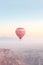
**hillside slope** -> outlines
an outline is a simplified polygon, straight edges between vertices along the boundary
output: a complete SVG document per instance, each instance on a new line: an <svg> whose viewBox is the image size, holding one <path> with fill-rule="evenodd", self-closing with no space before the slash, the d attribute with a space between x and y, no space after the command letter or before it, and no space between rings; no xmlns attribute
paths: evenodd
<svg viewBox="0 0 43 65"><path fill-rule="evenodd" d="M24 65L24 64L18 55L16 54L12 51L8 49L0 49L0 65Z"/></svg>

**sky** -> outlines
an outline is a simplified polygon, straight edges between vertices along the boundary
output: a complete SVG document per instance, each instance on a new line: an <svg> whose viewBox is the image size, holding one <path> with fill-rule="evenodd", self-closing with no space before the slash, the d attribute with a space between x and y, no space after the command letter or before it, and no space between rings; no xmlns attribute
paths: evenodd
<svg viewBox="0 0 43 65"><path fill-rule="evenodd" d="M35 2L34 0L16 0L16 1L15 0L0 0L0 36L14 36L15 33L14 32L16 27L17 28L17 27L24 27L25 29L29 31L26 31L26 32L29 32L27 33L29 35L29 34L31 35L32 34L34 36L34 35L40 35L40 36L43 36L43 1L42 0L36 0ZM30 34L30 33L32 33Z"/></svg>
<svg viewBox="0 0 43 65"><path fill-rule="evenodd" d="M34 37L36 41L34 41L39 43L39 40L40 40L40 43L43 43L43 0L0 0L0 37L16 37L15 31L17 27L22 27L25 28L26 31L26 33L24 38L28 37L29 38L34 40ZM39 38L41 38L39 39ZM36 40L36 39L38 39ZM38 41L37 40L38 40ZM33 43L33 42L32 43Z"/></svg>

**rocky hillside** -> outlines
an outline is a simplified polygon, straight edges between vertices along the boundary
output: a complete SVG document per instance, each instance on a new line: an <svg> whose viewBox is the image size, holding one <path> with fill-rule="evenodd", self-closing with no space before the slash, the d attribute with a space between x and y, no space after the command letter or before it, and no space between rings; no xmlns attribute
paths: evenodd
<svg viewBox="0 0 43 65"><path fill-rule="evenodd" d="M8 49L0 49L0 65L25 65L22 61L19 56L12 51Z"/></svg>

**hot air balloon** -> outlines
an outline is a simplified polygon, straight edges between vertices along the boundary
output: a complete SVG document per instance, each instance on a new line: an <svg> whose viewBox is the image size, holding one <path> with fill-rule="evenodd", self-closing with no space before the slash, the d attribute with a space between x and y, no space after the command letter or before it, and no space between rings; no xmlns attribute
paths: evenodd
<svg viewBox="0 0 43 65"><path fill-rule="evenodd" d="M25 29L23 28L17 28L16 31L16 35L20 38L18 39L22 39L22 38L25 34Z"/></svg>

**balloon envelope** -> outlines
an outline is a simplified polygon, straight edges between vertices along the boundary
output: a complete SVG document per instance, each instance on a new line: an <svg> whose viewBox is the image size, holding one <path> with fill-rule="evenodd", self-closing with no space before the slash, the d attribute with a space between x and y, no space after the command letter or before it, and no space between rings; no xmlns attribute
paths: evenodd
<svg viewBox="0 0 43 65"><path fill-rule="evenodd" d="M24 28L17 28L16 31L16 35L20 38L18 39L23 39L21 38L25 35L25 31Z"/></svg>

